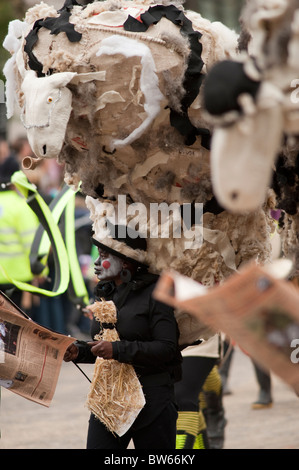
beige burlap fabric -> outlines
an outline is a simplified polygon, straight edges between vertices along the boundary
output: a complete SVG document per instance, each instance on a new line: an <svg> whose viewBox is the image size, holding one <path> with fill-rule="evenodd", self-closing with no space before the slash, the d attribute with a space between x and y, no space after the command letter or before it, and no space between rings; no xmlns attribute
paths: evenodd
<svg viewBox="0 0 299 470"><path fill-rule="evenodd" d="M89 409L111 432L121 436L129 429L145 404L145 400L141 386L134 369L130 364L121 363L113 359L107 360L97 357L92 381L86 404ZM116 322L116 308L112 301L94 302L91 308L97 321L103 324L109 324L110 328L104 328L101 334L95 336L95 340L118 341L119 337L117 331L113 326Z"/></svg>

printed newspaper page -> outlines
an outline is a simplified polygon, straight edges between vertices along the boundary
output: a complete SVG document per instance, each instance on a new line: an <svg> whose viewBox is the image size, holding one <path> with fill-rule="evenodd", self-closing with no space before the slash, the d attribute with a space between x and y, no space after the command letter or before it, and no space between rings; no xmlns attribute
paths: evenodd
<svg viewBox="0 0 299 470"><path fill-rule="evenodd" d="M52 331L44 327L39 325L32 320L16 306L0 291L0 385L23 397L40 404L49 407L55 392L63 358L66 349L75 339Z"/></svg>
<svg viewBox="0 0 299 470"><path fill-rule="evenodd" d="M221 285L209 288L204 287L193 280L173 272L165 272L161 277L157 285L154 295L157 299L178 308L185 310L216 330L224 332L233 340L247 353L262 365L272 371L295 389L299 393L299 293L299 289L290 282L271 276L267 270L251 263L233 275Z"/></svg>

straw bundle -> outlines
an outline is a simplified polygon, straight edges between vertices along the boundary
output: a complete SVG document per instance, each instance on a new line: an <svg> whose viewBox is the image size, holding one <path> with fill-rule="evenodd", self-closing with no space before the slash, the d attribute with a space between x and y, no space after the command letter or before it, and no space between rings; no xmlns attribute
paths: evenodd
<svg viewBox="0 0 299 470"><path fill-rule="evenodd" d="M119 361L113 359L107 360L97 357L92 381L86 404L89 409L111 432L121 436L128 430L145 404L145 400L141 386L134 369L131 365L118 362ZM115 328L116 318L116 309L113 301L96 302L90 307L95 317L102 325L102 332L94 337L95 340L118 341L119 337Z"/></svg>

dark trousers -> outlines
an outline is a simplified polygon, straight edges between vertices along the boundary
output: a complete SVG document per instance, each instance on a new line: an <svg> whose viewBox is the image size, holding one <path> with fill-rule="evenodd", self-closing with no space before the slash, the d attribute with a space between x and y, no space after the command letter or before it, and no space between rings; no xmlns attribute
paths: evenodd
<svg viewBox="0 0 299 470"><path fill-rule="evenodd" d="M199 411L199 395L207 377L217 362L217 358L188 356L183 358L182 373L182 380L175 384L175 393L179 411Z"/></svg>
<svg viewBox="0 0 299 470"><path fill-rule="evenodd" d="M87 440L87 449L126 449L132 438L135 449L175 449L177 411L173 403L169 403L155 420L146 426L137 428L139 429L134 432L134 425L121 437L113 435L92 413L90 417Z"/></svg>

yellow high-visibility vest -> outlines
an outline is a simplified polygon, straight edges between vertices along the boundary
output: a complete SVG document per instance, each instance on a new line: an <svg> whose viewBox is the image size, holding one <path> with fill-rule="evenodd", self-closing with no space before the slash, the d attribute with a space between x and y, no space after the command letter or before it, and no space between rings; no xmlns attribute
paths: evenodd
<svg viewBox="0 0 299 470"><path fill-rule="evenodd" d="M28 205L26 199L13 190L0 191L0 264L11 277L18 281L30 282L34 276L31 270L29 256L32 242L38 226L39 221L36 215ZM0 284L6 284L9 282L0 269Z"/></svg>
<svg viewBox="0 0 299 470"><path fill-rule="evenodd" d="M79 308L88 304L89 302L88 292L83 277L77 256L75 241L75 226L74 222L75 204L75 191L66 185L62 189L48 206L43 199L38 193L36 186L30 183L22 171L17 171L11 176L11 181L25 198L28 205L36 215L39 221L39 226L35 234L31 247L29 259L32 273L39 276L47 267L47 258L50 250L52 250L55 268L54 284L51 291L25 282L19 281L4 272L4 274L18 289L46 296L53 297L63 293L67 290L70 298ZM64 212L64 222L65 242L58 226L59 220Z"/></svg>

